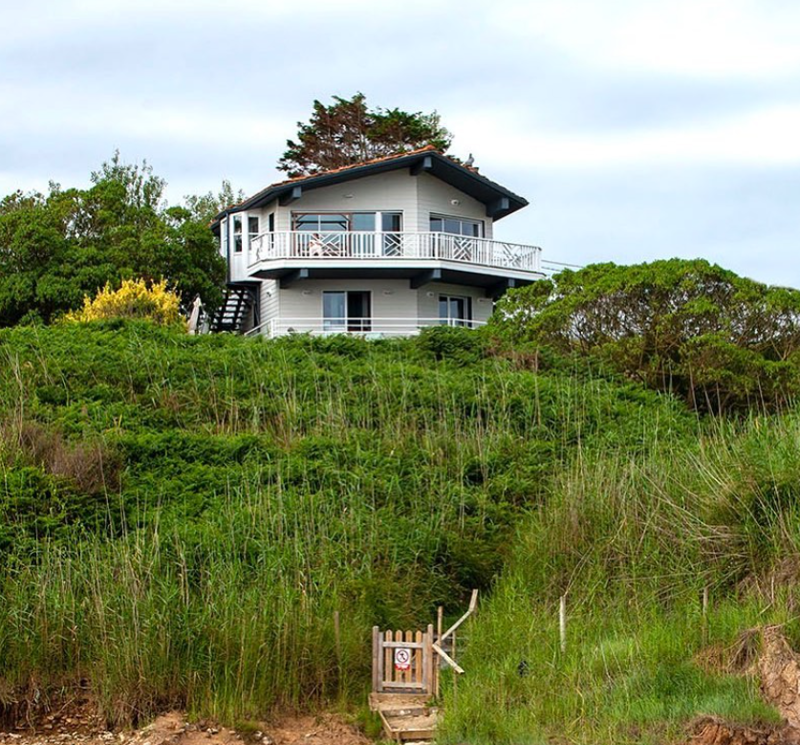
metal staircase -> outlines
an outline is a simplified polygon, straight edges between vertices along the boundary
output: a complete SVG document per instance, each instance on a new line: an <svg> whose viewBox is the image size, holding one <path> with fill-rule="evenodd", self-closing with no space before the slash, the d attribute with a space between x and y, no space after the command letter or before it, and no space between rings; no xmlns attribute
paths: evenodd
<svg viewBox="0 0 800 745"><path fill-rule="evenodd" d="M227 286L223 301L218 310L211 315L209 327L210 332L225 332L241 334L247 330L245 326L249 320L257 325L258 319L251 316L251 312L257 308L257 299L256 290L252 287L240 284L231 284Z"/></svg>

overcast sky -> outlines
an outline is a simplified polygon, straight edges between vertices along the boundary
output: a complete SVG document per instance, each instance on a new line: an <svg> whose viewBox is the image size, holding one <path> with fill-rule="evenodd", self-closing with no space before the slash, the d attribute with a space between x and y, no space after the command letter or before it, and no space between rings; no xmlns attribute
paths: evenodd
<svg viewBox="0 0 800 745"><path fill-rule="evenodd" d="M280 177L274 167L298 121L309 116L312 100L363 91L371 105L438 112L455 137L452 153L464 157L471 152L483 173L529 199L531 206L500 223L495 232L504 239L543 246L545 259L578 264L608 260L626 263L674 256L706 258L763 281L800 287L800 8L799 0L526 0L401 0L240 0L234 3L193 0L0 0L0 195L18 189L45 189L50 178L65 185L85 185L91 172L118 148L126 161L147 159L168 183L169 200L217 189L224 177L249 194Z"/></svg>

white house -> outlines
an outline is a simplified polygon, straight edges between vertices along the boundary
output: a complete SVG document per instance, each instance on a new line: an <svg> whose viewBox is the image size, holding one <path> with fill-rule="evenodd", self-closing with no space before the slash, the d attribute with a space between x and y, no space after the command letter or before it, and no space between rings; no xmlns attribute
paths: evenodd
<svg viewBox="0 0 800 745"><path fill-rule="evenodd" d="M291 332L331 333L352 332L373 336L414 334L423 326L446 324L472 327L487 322L495 300L508 289L541 279L540 248L493 240L494 223L527 205L526 200L482 175L429 147L409 153L383 158L319 174L276 183L218 215L212 225L228 267L228 295L225 307L213 322L218 329L277 336Z"/></svg>

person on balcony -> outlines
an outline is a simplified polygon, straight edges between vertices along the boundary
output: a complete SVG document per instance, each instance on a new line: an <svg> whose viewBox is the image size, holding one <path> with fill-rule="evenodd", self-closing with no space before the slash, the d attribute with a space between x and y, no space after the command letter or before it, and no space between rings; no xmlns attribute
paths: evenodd
<svg viewBox="0 0 800 745"><path fill-rule="evenodd" d="M324 248L323 242L319 233L314 233L309 242L309 256L315 257L319 257L323 256Z"/></svg>

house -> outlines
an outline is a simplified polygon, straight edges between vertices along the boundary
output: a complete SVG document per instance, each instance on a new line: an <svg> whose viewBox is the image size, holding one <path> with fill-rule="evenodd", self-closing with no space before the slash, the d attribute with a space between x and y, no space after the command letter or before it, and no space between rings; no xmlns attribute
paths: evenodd
<svg viewBox="0 0 800 745"><path fill-rule="evenodd" d="M420 150L277 183L219 214L212 225L228 267L228 294L225 306L215 321L216 329L276 336L292 332L331 333L351 332L372 336L409 335L426 326L443 324L474 327L487 322L496 299L509 289L541 279L540 248L493 240L494 223L527 205L526 200L468 167L428 147Z"/></svg>

